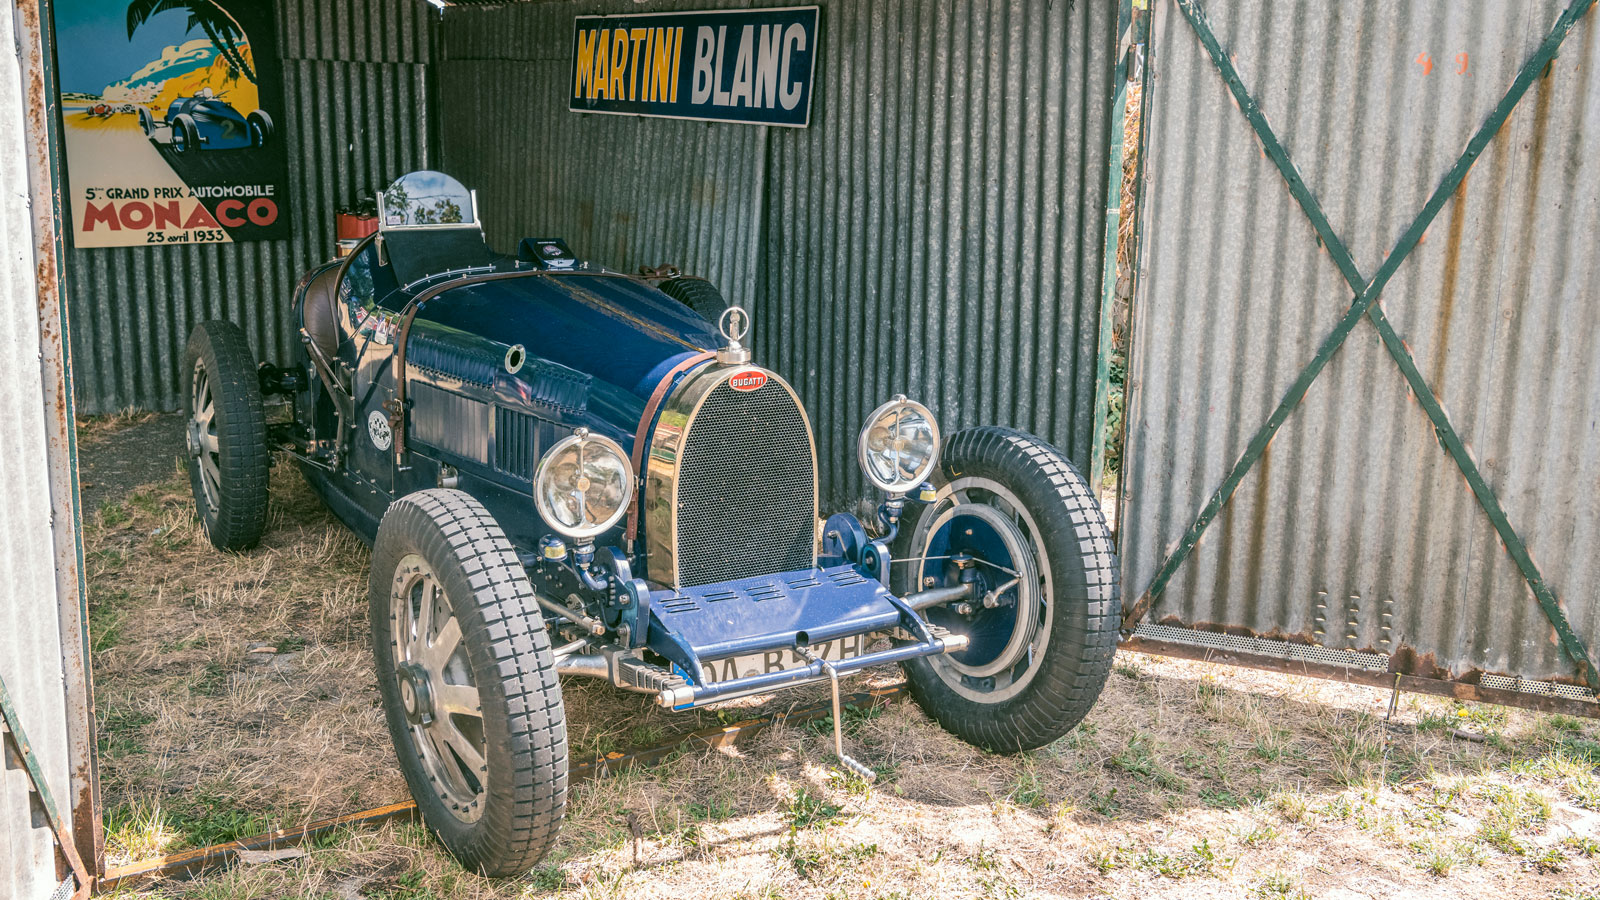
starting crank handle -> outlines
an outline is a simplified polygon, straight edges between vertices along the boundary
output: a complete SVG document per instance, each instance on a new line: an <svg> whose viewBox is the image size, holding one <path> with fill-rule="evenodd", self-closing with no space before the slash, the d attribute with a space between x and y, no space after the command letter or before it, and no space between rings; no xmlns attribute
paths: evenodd
<svg viewBox="0 0 1600 900"><path fill-rule="evenodd" d="M833 724L836 756L844 766L868 783L875 781L876 774L873 770L844 752L842 737L842 711L840 695L838 670L828 661L815 656L809 648L801 648L800 653L810 661L819 662L830 680L832 700Z"/></svg>

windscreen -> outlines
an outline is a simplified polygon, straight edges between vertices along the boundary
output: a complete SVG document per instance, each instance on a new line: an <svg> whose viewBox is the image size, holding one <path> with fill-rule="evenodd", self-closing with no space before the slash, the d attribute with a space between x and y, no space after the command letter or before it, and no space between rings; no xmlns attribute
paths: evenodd
<svg viewBox="0 0 1600 900"><path fill-rule="evenodd" d="M471 192L456 179L438 171L424 170L406 174L398 179L383 192L383 216L382 225L385 229L421 226L457 225L477 225Z"/></svg>
<svg viewBox="0 0 1600 900"><path fill-rule="evenodd" d="M380 195L380 229L388 261L401 285L409 285L433 276L491 266L492 256L475 217L474 199L470 191L457 180L440 172L423 170L403 175Z"/></svg>

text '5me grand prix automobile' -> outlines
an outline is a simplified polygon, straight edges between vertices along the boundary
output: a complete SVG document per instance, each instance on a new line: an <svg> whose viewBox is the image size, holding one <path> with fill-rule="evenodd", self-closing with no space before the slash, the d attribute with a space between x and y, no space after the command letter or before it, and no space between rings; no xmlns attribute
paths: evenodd
<svg viewBox="0 0 1600 900"><path fill-rule="evenodd" d="M379 229L346 257L310 271L294 295L303 351L285 365L256 364L242 331L226 321L204 321L191 334L186 357L190 474L199 514L212 544L236 552L256 545L266 524L268 473L274 452L293 458L328 506L371 545L370 624L379 686L398 758L426 824L466 867L496 877L525 873L552 848L565 811L568 755L560 676L600 678L677 710L829 680L838 706L838 677L887 662L902 665L915 700L947 730L986 750L1012 753L1049 744L1075 726L1094 704L1111 665L1121 611L1116 562L1102 513L1084 477L1056 448L1010 428L976 427L943 440L928 408L898 395L874 411L861 428L858 461L884 498L871 524L844 513L820 517L816 448L810 421L793 388L740 345L750 320L704 280L668 274L622 275L577 259L560 239L524 239L513 258L495 254L483 239L473 193L439 172L405 175L379 196ZM872 771L844 754L835 710L835 748L843 765L870 780Z"/></svg>

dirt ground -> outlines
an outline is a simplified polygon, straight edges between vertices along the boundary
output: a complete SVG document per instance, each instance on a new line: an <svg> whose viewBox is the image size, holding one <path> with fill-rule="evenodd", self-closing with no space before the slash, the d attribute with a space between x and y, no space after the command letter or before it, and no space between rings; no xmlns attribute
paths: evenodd
<svg viewBox="0 0 1600 900"><path fill-rule="evenodd" d="M558 850L527 878L494 882L464 872L415 824L346 832L319 842L300 858L238 868L197 881L151 883L119 893L137 897L430 899L531 897L912 898L988 897L1243 898L1600 898L1600 729L1596 722L1406 696L1390 722L1385 691L1123 653L1096 709L1079 729L1045 750L1008 758L980 753L938 729L910 700L846 717L849 749L881 774L872 788L838 773L826 725L772 729L741 750L687 752L664 765L576 786ZM152 419L127 415L80 424L85 472L106 472L112 456L138 454L155 458L151 484L107 484L85 519L108 862L116 864L405 798L378 706L365 635L365 547L324 510L289 465L275 469L270 531L261 549L240 556L214 552L197 529L175 439L126 440ZM575 758L648 743L719 721L718 710L676 716L592 682L564 682ZM814 693L778 695L772 709L821 699ZM893 669L855 680L892 684Z"/></svg>

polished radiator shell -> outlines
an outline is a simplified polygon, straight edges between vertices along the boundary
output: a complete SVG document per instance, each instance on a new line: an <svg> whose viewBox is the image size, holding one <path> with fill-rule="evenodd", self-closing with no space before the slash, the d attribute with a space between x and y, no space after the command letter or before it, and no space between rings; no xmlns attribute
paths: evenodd
<svg viewBox="0 0 1600 900"><path fill-rule="evenodd" d="M650 580L678 589L814 567L819 526L816 447L809 418L793 388L775 373L752 366L711 365L686 375L664 405L651 438L644 485L644 515ZM730 382L750 384L752 372L765 378L760 388L737 390Z"/></svg>

